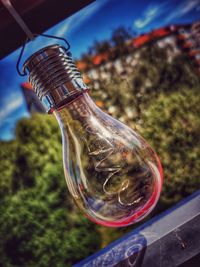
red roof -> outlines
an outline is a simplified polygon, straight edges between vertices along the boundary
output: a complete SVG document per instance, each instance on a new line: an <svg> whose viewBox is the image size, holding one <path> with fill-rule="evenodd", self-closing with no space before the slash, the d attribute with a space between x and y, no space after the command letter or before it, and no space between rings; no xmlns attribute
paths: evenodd
<svg viewBox="0 0 200 267"><path fill-rule="evenodd" d="M184 26L178 25L170 25L172 26L167 26L162 28L156 29L149 33L141 35L131 40L130 39L130 44L135 48L139 48L148 43L152 41L160 39L173 34L176 33L179 28ZM97 66L105 62L109 61L109 52L105 52L93 56L92 58L91 56L91 61L93 64L93 65ZM83 61L79 61L77 62L79 70L84 70L87 68L88 64ZM181 37L179 33L179 36L181 39L182 35ZM113 50L115 49L114 47Z"/></svg>
<svg viewBox="0 0 200 267"><path fill-rule="evenodd" d="M28 82L23 82L22 84L21 82L21 87L24 89L30 90L34 90L33 89L30 83Z"/></svg>
<svg viewBox="0 0 200 267"><path fill-rule="evenodd" d="M109 53L106 52L106 53L99 54L94 56L92 60L93 64L95 65L99 65L104 62L109 60Z"/></svg>
<svg viewBox="0 0 200 267"><path fill-rule="evenodd" d="M200 50L190 50L189 52L189 56L193 57L194 56L198 54L200 54Z"/></svg>
<svg viewBox="0 0 200 267"><path fill-rule="evenodd" d="M161 29L157 29L152 32L153 37L159 38L160 37L164 37L171 34L171 30L170 32L169 28L159 28Z"/></svg>
<svg viewBox="0 0 200 267"><path fill-rule="evenodd" d="M81 70L85 70L87 67L87 63L84 61L77 61L76 64L77 64L77 68L81 71Z"/></svg>
<svg viewBox="0 0 200 267"><path fill-rule="evenodd" d="M142 35L138 37L134 38L132 42L134 47L137 48L138 48L153 40L159 39L160 38L165 37L173 33L174 31L174 29L171 30L169 27L165 27L167 28L162 28L154 30L152 32Z"/></svg>
<svg viewBox="0 0 200 267"><path fill-rule="evenodd" d="M151 38L150 34L147 34L140 36L133 39L133 46L136 48L140 47L145 44L151 40Z"/></svg>

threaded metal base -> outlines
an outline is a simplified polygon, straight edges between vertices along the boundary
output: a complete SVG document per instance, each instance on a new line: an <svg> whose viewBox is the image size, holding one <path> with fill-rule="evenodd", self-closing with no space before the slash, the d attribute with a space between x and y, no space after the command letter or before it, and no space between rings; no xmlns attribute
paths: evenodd
<svg viewBox="0 0 200 267"><path fill-rule="evenodd" d="M66 51L64 47L57 45L52 45L44 48L33 54L24 64L24 69L27 69L29 72L29 81L31 84L37 95L42 102L45 107L47 111L58 107L66 101L69 101L77 95L88 89L84 83L81 74L78 70L72 58L70 53Z"/></svg>

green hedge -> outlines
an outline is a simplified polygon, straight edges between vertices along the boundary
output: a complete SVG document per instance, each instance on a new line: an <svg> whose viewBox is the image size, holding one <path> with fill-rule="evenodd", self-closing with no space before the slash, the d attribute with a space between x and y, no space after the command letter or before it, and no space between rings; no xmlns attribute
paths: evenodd
<svg viewBox="0 0 200 267"><path fill-rule="evenodd" d="M56 121L52 116L35 114L30 118L19 121L16 128L16 139L11 142L0 142L0 266L9 267L19 266L58 267L70 266L74 263L98 250L131 229L132 227L124 229L110 229L94 225L83 216L75 206L67 190L62 167L61 142L60 132ZM178 56L169 62L166 51L154 46L141 49L139 63L126 80L115 75L107 82L101 82L101 90L91 90L91 94L95 100L101 100L103 95L104 110L108 112L110 107L114 107L110 113L115 117L122 120L130 126L135 128L135 121L139 131L155 149L161 160L164 170L164 187L159 203L154 213L158 212L167 208L199 188L200 184L199 174L200 170L200 121L199 117L200 111L200 104L199 77L195 74L195 70L185 56Z"/></svg>

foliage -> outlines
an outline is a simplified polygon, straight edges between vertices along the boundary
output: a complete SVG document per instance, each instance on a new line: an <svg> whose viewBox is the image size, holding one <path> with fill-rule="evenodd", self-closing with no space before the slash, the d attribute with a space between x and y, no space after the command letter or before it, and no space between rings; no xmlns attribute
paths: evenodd
<svg viewBox="0 0 200 267"><path fill-rule="evenodd" d="M14 144L4 143L1 144L2 160L1 167L4 171L4 176L1 176L1 192L3 196L1 199L0 214L0 234L3 238L0 239L0 266L10 267L11 266L37 266L41 267L50 266L69 266L98 249L100 244L100 237L94 224L89 221L81 214L77 210L68 194L64 178L63 171L61 154L60 133L56 122L51 116L35 115L30 119L24 119L19 122L16 131L15 150L12 150L12 157L8 160L5 154L6 149L11 152ZM2 186L2 184L7 184L7 188ZM5 171L10 165L12 168Z"/></svg>
<svg viewBox="0 0 200 267"><path fill-rule="evenodd" d="M170 205L174 204L178 201L200 188L200 181L199 177L200 169L200 140L199 136L200 130L200 120L199 116L200 112L200 94L198 88L183 88L179 91L175 91L168 96L165 94L161 94L151 107L144 113L145 126L143 129L143 135L152 143L161 159L164 170L165 181L160 205L165 208Z"/></svg>
<svg viewBox="0 0 200 267"><path fill-rule="evenodd" d="M0 203L4 196L6 195L13 192L12 187L13 189L13 178L12 180L13 171L15 167L14 165L15 159L16 154L15 153L16 147L15 142L0 142L0 173L1 177L0 182Z"/></svg>
<svg viewBox="0 0 200 267"><path fill-rule="evenodd" d="M200 90L199 92L200 79L195 68L184 54L169 57L167 49L160 48L155 44L143 48L132 55L133 59L137 53L138 63L132 71L126 78L114 75L111 80L107 82L103 81L100 85L101 90L93 90L93 97L97 100L104 97L104 110L109 112L113 116L124 122L133 128L136 128L154 148L161 160L164 171L164 185L160 200L156 208L152 214L154 215L166 209L200 188L199 172L200 146L200 120L199 116L200 112ZM118 237L116 231L101 229L101 233L105 244ZM125 231L118 230L118 236L121 236ZM129 230L133 227L129 227Z"/></svg>
<svg viewBox="0 0 200 267"><path fill-rule="evenodd" d="M87 53L83 53L81 57L83 61L92 66L92 58L91 56L97 55L103 53L109 53L110 58L112 53L111 51L114 50L111 48L116 48L116 53L120 54L127 53L128 51L126 43L132 38L136 35L135 34L130 27L127 28L123 26L121 26L113 30L111 38L107 40L103 40L99 41L95 40L91 47L90 46Z"/></svg>
<svg viewBox="0 0 200 267"><path fill-rule="evenodd" d="M18 124L16 130L16 139L11 142L0 142L0 199L1 203L0 210L0 241L0 266L10 267L19 266L36 266L40 267L55 266L69 266L111 242L132 228L122 229L109 229L95 225L87 220L76 208L68 193L63 173L61 149L61 138L57 123L52 116L35 114L30 119L22 119ZM138 65L124 78L114 73L109 81L100 81L100 90L91 90L92 97L96 100L103 100L103 109L135 129L135 120L138 130L152 145L161 159L165 174L164 186L160 201L157 207L157 212L165 209L199 188L200 182L198 177L200 170L200 146L199 142L200 124L199 114L200 106L199 77L195 74L195 70L185 56L172 57L169 61L168 50L159 48L155 44L144 48L132 55L133 59L138 54Z"/></svg>

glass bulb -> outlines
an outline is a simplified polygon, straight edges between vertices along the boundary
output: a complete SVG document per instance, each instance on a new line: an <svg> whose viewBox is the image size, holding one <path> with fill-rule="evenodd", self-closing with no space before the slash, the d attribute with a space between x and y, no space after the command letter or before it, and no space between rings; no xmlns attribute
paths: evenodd
<svg viewBox="0 0 200 267"><path fill-rule="evenodd" d="M62 134L64 171L68 188L77 205L86 215L90 219L96 223L106 226L115 227L126 226L139 221L151 212L158 200L161 191L162 183L162 168L159 160L156 154L144 139L137 133L122 123L113 118L98 108L89 95L87 87L84 83L69 54L64 51L64 48L56 45L41 50L35 54L25 63L25 67L29 70L30 74L29 78L40 99L46 106L48 110L54 114L59 124Z"/></svg>

